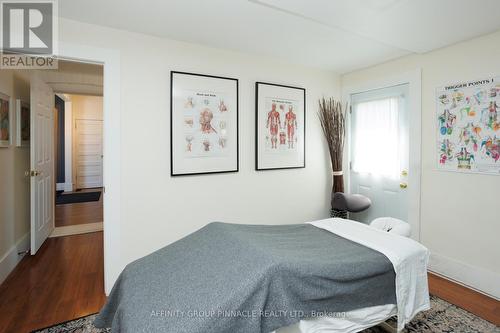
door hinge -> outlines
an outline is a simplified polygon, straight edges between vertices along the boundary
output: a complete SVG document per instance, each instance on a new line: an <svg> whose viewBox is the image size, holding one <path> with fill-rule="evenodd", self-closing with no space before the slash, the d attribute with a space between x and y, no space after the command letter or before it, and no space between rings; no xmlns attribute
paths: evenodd
<svg viewBox="0 0 500 333"><path fill-rule="evenodd" d="M352 170L352 161L350 161L349 164L349 169Z"/></svg>
<svg viewBox="0 0 500 333"><path fill-rule="evenodd" d="M352 105L350 105L349 108L349 113L352 114Z"/></svg>

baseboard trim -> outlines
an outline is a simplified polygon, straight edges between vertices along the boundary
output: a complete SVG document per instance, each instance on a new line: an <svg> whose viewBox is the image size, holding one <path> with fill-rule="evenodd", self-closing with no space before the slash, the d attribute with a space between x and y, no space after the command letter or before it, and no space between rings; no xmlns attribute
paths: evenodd
<svg viewBox="0 0 500 333"><path fill-rule="evenodd" d="M18 253L27 251L30 247L30 233L28 232L17 241L15 245L12 246L4 256L0 258L0 285L4 281L22 259L25 255L19 255Z"/></svg>
<svg viewBox="0 0 500 333"><path fill-rule="evenodd" d="M433 273L444 278L495 299L500 301L500 284L497 282L500 281L500 274L481 268L466 264L450 258L437 254L432 253L430 257L428 270Z"/></svg>
<svg viewBox="0 0 500 333"><path fill-rule="evenodd" d="M82 234L101 231L103 230L103 225L104 224L101 222L96 223L80 224L60 227L56 227L52 233L49 237L51 238L56 237L60 237L72 235Z"/></svg>
<svg viewBox="0 0 500 333"><path fill-rule="evenodd" d="M56 183L56 190L61 191L68 192L72 192L73 190L73 184L71 183Z"/></svg>
<svg viewBox="0 0 500 333"><path fill-rule="evenodd" d="M64 191L67 192L72 192L73 190L73 183L71 182L68 182L64 183Z"/></svg>

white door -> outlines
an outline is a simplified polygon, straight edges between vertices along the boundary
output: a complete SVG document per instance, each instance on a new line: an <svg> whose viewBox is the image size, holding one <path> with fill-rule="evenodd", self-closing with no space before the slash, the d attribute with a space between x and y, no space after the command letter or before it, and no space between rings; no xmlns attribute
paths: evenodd
<svg viewBox="0 0 500 333"><path fill-rule="evenodd" d="M103 125L102 120L91 120L75 119L75 152L76 174L77 188L94 188L103 186Z"/></svg>
<svg viewBox="0 0 500 333"><path fill-rule="evenodd" d="M31 254L34 255L46 239L50 234L54 228L55 191L54 168L54 94L51 88L46 84L37 76L33 75L31 79L31 90L30 94L31 106L31 140L30 153L31 175Z"/></svg>
<svg viewBox="0 0 500 333"><path fill-rule="evenodd" d="M409 167L409 121L408 84L405 84L351 95L351 101L352 109L350 117L351 121L350 132L351 147L350 156L350 192L364 195L370 198L372 202L372 206L364 212L351 214L351 218L367 223L378 217L386 216L408 221L408 195L407 191Z"/></svg>

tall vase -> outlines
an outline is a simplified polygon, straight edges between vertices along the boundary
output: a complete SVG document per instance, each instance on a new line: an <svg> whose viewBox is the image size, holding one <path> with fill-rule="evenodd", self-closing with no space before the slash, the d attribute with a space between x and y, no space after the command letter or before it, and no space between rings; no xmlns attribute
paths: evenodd
<svg viewBox="0 0 500 333"><path fill-rule="evenodd" d="M331 217L335 217L347 219L347 211L343 210L335 209L334 207L334 203L335 193L340 192L344 193L344 183L343 176L342 172L334 172L333 179L333 183L331 197L331 206L330 215Z"/></svg>
<svg viewBox="0 0 500 333"><path fill-rule="evenodd" d="M334 175L333 178L333 182L332 193L339 192L344 192L344 182L343 175Z"/></svg>

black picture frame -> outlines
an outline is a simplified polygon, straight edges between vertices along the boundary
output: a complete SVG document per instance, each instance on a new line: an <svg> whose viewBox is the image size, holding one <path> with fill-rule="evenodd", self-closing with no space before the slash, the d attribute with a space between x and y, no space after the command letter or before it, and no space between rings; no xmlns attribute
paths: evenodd
<svg viewBox="0 0 500 333"><path fill-rule="evenodd" d="M178 71L171 71L170 74L170 173L171 177L203 175L215 174L234 173L239 172L239 80L236 78L188 72ZM174 75L181 75L194 76L206 78L225 80L230 80L235 82L236 110L236 169L215 171L198 172L178 173L174 172L174 138L173 134L174 122Z"/></svg>
<svg viewBox="0 0 500 333"><path fill-rule="evenodd" d="M255 83L255 112L256 116L255 125L255 170L258 171L276 170L297 169L306 168L306 132L307 134L306 125L306 89L301 87L292 86L259 81ZM259 107L260 103L259 98L259 86L270 86L298 90L302 92L303 100L302 112L303 126L303 154L302 156L303 162L301 165L293 166L271 167L260 167L259 164Z"/></svg>

